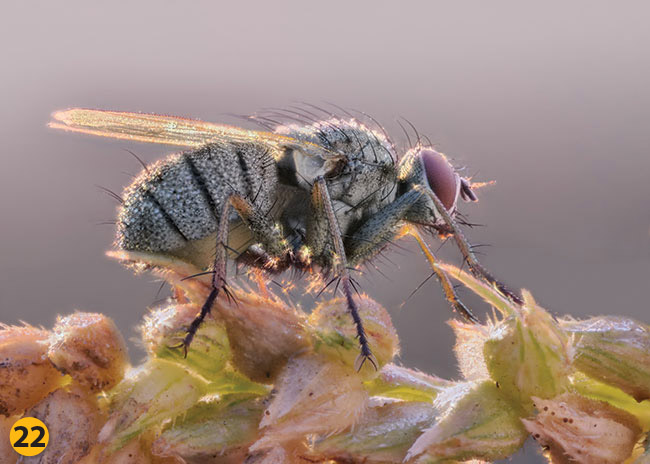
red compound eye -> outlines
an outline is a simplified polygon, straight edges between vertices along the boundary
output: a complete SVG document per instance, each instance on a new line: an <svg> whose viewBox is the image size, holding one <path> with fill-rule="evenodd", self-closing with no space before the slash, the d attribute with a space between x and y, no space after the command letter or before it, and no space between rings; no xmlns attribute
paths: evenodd
<svg viewBox="0 0 650 464"><path fill-rule="evenodd" d="M420 153L426 175L429 185L433 191L440 200L448 211L454 206L458 189L458 177L453 167L444 156L432 149L422 149Z"/></svg>

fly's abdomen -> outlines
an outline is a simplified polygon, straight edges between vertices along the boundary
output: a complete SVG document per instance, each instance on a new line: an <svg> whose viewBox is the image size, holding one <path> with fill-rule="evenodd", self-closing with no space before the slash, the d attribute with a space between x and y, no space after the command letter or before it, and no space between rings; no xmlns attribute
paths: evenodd
<svg viewBox="0 0 650 464"><path fill-rule="evenodd" d="M191 242L205 238L215 233L224 203L233 192L246 197L265 210L270 208L275 197L277 184L277 170L268 146L256 143L214 143L196 150L172 155L153 165L139 176L126 191L125 201L118 218L117 246L127 250L158 252L172 251L185 247Z"/></svg>

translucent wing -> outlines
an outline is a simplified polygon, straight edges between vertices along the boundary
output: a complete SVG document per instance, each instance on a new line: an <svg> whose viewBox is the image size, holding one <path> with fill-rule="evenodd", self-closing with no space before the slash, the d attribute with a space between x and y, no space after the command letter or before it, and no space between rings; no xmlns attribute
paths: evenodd
<svg viewBox="0 0 650 464"><path fill-rule="evenodd" d="M329 151L317 144L269 132L256 131L225 125L215 124L197 120L161 115L74 108L57 112L52 115L53 121L49 123L49 127L70 131L99 136L143 142L190 147L198 147L214 141L258 141L278 147L295 147L308 154L327 159L340 158L338 154Z"/></svg>

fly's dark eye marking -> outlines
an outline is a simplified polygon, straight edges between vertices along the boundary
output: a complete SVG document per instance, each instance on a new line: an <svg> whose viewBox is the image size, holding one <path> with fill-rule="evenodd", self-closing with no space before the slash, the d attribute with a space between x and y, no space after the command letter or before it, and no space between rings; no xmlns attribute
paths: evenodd
<svg viewBox="0 0 650 464"><path fill-rule="evenodd" d="M431 149L422 149L420 153L429 186L447 209L451 209L454 205L456 200L458 177L453 167L441 153Z"/></svg>

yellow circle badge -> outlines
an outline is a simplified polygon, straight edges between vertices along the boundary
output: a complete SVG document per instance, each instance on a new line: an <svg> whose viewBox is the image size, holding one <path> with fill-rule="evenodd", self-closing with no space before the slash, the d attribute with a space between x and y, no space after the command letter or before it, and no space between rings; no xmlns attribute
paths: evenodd
<svg viewBox="0 0 650 464"><path fill-rule="evenodd" d="M31 417L24 417L14 423L10 431L9 437L12 448L19 454L23 456L35 456L44 451L49 441L49 433L45 424L38 419Z"/></svg>

